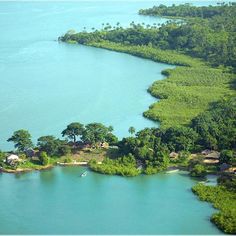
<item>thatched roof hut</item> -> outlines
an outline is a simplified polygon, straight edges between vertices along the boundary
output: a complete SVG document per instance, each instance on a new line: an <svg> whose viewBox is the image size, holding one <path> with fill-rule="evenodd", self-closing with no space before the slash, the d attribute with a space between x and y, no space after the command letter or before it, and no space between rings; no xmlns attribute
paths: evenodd
<svg viewBox="0 0 236 236"><path fill-rule="evenodd" d="M212 151L208 154L204 156L206 157L204 158L203 162L207 164L215 164L219 163L219 161L220 153L216 151Z"/></svg>
<svg viewBox="0 0 236 236"><path fill-rule="evenodd" d="M179 154L175 152L171 152L169 155L170 158L174 159L178 158L178 156Z"/></svg>

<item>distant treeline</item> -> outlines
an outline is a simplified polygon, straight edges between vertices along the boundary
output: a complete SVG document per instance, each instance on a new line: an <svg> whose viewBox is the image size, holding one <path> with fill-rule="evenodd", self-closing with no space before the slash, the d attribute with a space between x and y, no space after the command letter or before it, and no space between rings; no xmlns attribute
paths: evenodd
<svg viewBox="0 0 236 236"><path fill-rule="evenodd" d="M192 5L188 3L177 5L173 4L172 6L166 6L162 4L158 6L153 6L152 8L146 9L141 9L139 10L139 14L144 15L163 16L174 17L197 17L208 18L229 13L229 10L231 10L231 6L235 6L236 4L236 3L232 2L227 4L224 3L220 4L219 2L218 6L199 6L197 7Z"/></svg>
<svg viewBox="0 0 236 236"><path fill-rule="evenodd" d="M154 47L179 51L195 57L199 57L209 62L214 66L219 66L221 65L236 68L236 5L232 3L227 5L203 7L197 7L189 5L184 5L167 7L163 5L146 10L140 10L140 14L146 14L166 16L167 12L177 17L191 15L195 19L187 19L183 21L169 21L165 24L159 25L155 24L153 25L137 24L131 23L131 27L125 29L120 26L118 22L114 28L108 24L105 25L103 30L99 31L98 30L88 33L85 31L80 33L70 32L60 38L63 41L73 41L82 44L88 44L92 42L97 42L105 40L128 45L148 45ZM202 13L204 16L202 19Z"/></svg>

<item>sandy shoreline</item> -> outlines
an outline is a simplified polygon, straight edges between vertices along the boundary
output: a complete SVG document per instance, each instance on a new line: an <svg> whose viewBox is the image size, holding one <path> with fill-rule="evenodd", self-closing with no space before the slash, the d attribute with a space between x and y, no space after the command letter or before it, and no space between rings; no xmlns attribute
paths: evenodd
<svg viewBox="0 0 236 236"><path fill-rule="evenodd" d="M35 171L39 171L51 169L56 166L58 165L59 166L88 166L88 162L84 161L85 162L79 162L73 161L75 162L68 163L58 162L54 165L49 165L40 167L32 168L18 168L14 170L12 169L3 169L5 168L0 169L0 172L7 173L21 173ZM102 164L102 162L98 162L98 164Z"/></svg>

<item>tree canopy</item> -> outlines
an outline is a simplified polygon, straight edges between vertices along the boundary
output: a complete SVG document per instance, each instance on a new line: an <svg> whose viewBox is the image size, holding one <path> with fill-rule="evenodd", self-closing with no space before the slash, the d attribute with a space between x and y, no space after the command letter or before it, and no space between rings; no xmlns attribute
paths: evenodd
<svg viewBox="0 0 236 236"><path fill-rule="evenodd" d="M47 154L51 156L56 155L60 152L60 149L63 144L65 144L65 142L54 137L55 136L49 135L47 136L43 136L39 138L38 137L38 141L37 146L38 146L40 151L42 152L46 152Z"/></svg>
<svg viewBox="0 0 236 236"><path fill-rule="evenodd" d="M83 135L84 129L84 125L82 125L82 124L78 122L74 122L74 123L69 124L66 129L62 131L62 135L63 137L66 136L71 140L72 140L74 144L76 143L76 139L77 137L81 137Z"/></svg>
<svg viewBox="0 0 236 236"><path fill-rule="evenodd" d="M216 6L198 7L187 4L177 6L175 5L168 7L163 5L155 6L150 9L143 9L138 12L141 14L166 16L185 17L185 21L181 20L173 20L159 26L155 25L151 26L149 25L135 24L132 22L128 28L122 28L119 24L114 27L104 27L104 29L99 31L89 32L84 31L80 33L66 34L59 39L63 41L74 41L83 44L89 44L92 42L100 42L104 40L129 45L137 45L141 46L146 45L163 49L177 50L195 57L199 57L210 62L212 65L217 66L222 65L227 66L236 67L236 27L236 18L234 17L236 14L236 4L232 3ZM186 17L193 17L187 19Z"/></svg>
<svg viewBox="0 0 236 236"><path fill-rule="evenodd" d="M29 132L26 130L22 130L15 131L11 137L6 141L11 142L13 142L16 149L17 147L18 151L23 152L32 147L33 147L33 144L31 140L31 136Z"/></svg>
<svg viewBox="0 0 236 236"><path fill-rule="evenodd" d="M97 146L103 142L107 142L110 141L113 136L111 132L113 129L111 126L107 127L104 125L100 123L95 123L86 124L85 129L81 138L83 142L96 146Z"/></svg>

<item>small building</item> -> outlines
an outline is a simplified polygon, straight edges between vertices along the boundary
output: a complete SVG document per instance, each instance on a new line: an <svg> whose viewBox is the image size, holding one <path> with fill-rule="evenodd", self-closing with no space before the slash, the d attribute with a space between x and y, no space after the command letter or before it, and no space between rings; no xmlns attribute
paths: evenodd
<svg viewBox="0 0 236 236"><path fill-rule="evenodd" d="M109 143L105 142L103 142L99 145L103 148L108 149L109 147Z"/></svg>
<svg viewBox="0 0 236 236"><path fill-rule="evenodd" d="M175 152L171 152L169 155L170 158L173 159L177 159L179 155L179 154Z"/></svg>
<svg viewBox="0 0 236 236"><path fill-rule="evenodd" d="M228 170L228 172L236 174L236 167L230 167Z"/></svg>
<svg viewBox="0 0 236 236"><path fill-rule="evenodd" d="M205 155L203 162L207 164L218 164L219 162L220 153L216 151L211 151L209 154Z"/></svg>
<svg viewBox="0 0 236 236"><path fill-rule="evenodd" d="M15 155L16 154L12 154L7 157L6 158L6 163L12 165L14 163L19 162L20 159L19 156Z"/></svg>

